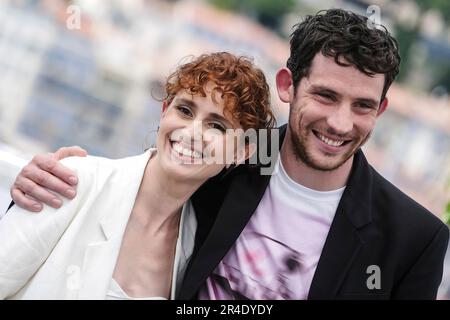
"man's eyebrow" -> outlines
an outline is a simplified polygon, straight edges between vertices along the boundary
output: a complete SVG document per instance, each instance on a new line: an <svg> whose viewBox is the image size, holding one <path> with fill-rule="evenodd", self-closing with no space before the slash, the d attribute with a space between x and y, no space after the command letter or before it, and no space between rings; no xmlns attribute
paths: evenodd
<svg viewBox="0 0 450 320"><path fill-rule="evenodd" d="M208 115L209 118L219 121L224 122L224 124L232 128L233 126L233 124L231 122L221 115L217 113L213 112L209 112ZM188 99L183 98L179 98L174 101L177 104L184 104L194 109L198 109L198 105L193 101Z"/></svg>
<svg viewBox="0 0 450 320"><path fill-rule="evenodd" d="M314 92L320 92L325 93L336 96L336 97L340 97L340 94L329 88L322 85L311 85L310 90ZM375 99L364 97L358 97L354 99L354 100L358 102L367 104L371 106L378 106L379 102Z"/></svg>
<svg viewBox="0 0 450 320"><path fill-rule="evenodd" d="M325 93L336 96L340 96L337 92L327 87L320 85L311 85L310 89L308 90L315 92L319 92Z"/></svg>

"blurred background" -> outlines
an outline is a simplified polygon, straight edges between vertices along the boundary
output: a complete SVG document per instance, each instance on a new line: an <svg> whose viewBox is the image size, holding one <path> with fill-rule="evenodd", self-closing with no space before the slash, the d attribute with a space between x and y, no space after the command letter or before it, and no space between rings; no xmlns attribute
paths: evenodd
<svg viewBox="0 0 450 320"><path fill-rule="evenodd" d="M10 200L9 188L15 176L34 154L53 151L63 146L80 145L91 154L116 158L138 154L153 143L161 108L162 86L166 76L189 56L211 51L226 51L251 57L265 72L272 88L273 105L280 125L287 121L288 106L279 101L275 92L274 80L277 69L285 65L289 52L288 38L294 24L300 21L302 16L316 13L319 9L345 8L367 16L379 15L381 21L399 40L402 58L401 73L388 93L390 107L378 122L372 138L364 149L371 163L388 179L421 204L443 220L450 219L450 0L350 0L346 1L316 0L197 0L72 0L0 0L0 212L4 213ZM450 258L447 254L444 278L439 293L439 299L450 299Z"/></svg>

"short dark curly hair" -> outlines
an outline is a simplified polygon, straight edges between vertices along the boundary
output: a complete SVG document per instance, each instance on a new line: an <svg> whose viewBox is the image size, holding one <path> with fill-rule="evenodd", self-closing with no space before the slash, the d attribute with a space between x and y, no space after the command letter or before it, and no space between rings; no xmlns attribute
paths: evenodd
<svg viewBox="0 0 450 320"><path fill-rule="evenodd" d="M352 12L340 9L320 10L317 14L307 16L301 23L294 25L295 29L291 35L290 48L290 56L287 62L287 66L292 73L294 87L296 88L301 79L309 75L309 70L313 59L319 51L325 56L334 58L336 63L343 66L353 66L362 72L370 76L377 74L385 74L385 81L381 101L383 100L390 86L399 72L400 59L398 44L395 38L393 38L384 26L369 27L368 18Z"/></svg>

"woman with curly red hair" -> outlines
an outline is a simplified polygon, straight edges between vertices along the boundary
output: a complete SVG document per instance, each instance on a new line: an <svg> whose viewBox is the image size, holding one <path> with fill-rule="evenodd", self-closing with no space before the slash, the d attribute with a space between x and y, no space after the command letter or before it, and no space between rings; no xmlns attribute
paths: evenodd
<svg viewBox="0 0 450 320"><path fill-rule="evenodd" d="M94 157L78 157L66 158L62 162L77 173L79 179L78 193L74 200L66 201L58 210L45 206L43 214L33 215L15 205L1 221L0 228L0 298L25 299L173 299L193 250L197 222L190 200L191 195L207 180L226 170L228 166L241 164L255 152L255 146L245 142L235 146L235 129L265 129L274 127L274 118L270 106L269 89L263 72L246 58L223 52L202 55L181 66L169 76L166 85L167 96L163 101L156 146L141 155L117 160Z"/></svg>

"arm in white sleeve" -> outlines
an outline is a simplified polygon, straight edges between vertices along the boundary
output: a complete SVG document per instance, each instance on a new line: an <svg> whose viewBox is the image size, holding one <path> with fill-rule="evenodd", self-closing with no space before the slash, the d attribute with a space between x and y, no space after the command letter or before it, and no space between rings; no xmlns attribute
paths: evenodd
<svg viewBox="0 0 450 320"><path fill-rule="evenodd" d="M21 208L17 206L13 206L3 217L0 221L0 299L4 299L13 295L25 285L46 260L75 216L89 196L88 192L90 177L84 170L79 170L84 164L80 158L65 158L64 164L70 167L76 171L79 178L78 193L74 200L69 200L65 199L61 208L55 209L47 206L39 213L33 213Z"/></svg>

